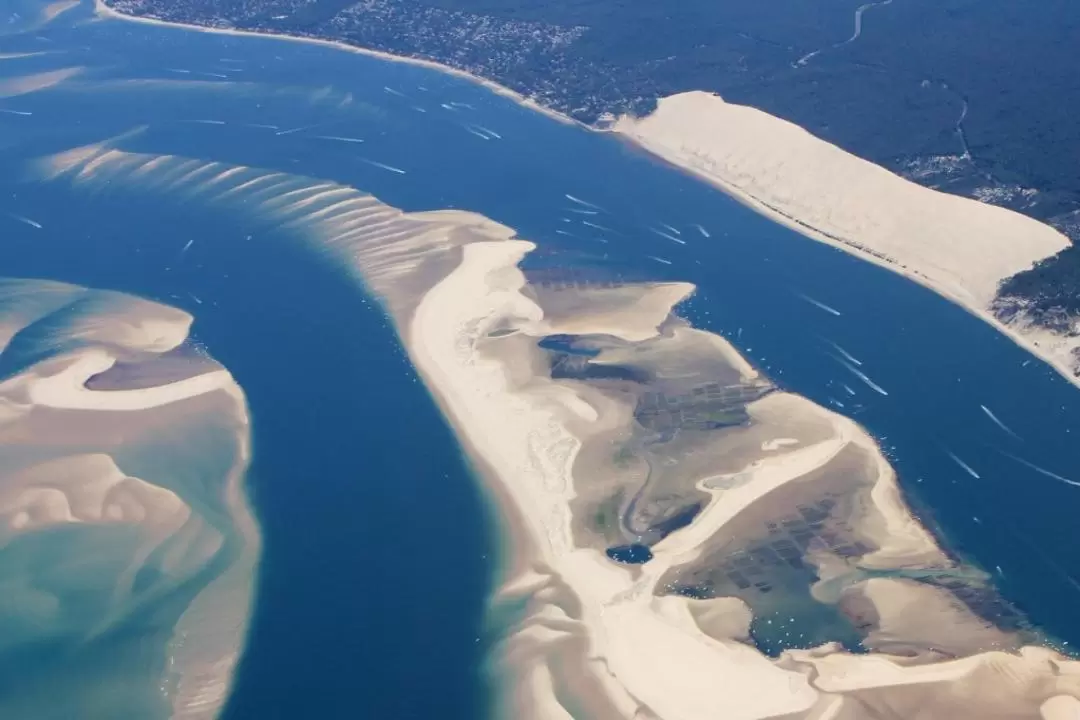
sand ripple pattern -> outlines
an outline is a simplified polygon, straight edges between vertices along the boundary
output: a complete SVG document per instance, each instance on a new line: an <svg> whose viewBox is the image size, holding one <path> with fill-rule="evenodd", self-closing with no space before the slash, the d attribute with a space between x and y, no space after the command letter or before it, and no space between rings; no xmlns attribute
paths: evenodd
<svg viewBox="0 0 1080 720"><path fill-rule="evenodd" d="M0 279L0 564L4 589L0 605L0 667L17 692L0 692L0 715L7 717L167 717L177 699L229 681L243 634L258 538L241 485L248 460L248 421L244 396L227 371L186 340L193 317L180 310L119 293L38 280ZM188 660L197 635L217 632L217 639L196 649L202 660L216 668L196 686L165 659ZM213 626L192 622L190 589L200 589L199 602L214 604ZM37 655L31 649L51 645L65 651Z"/></svg>
<svg viewBox="0 0 1080 720"><path fill-rule="evenodd" d="M34 166L42 178L82 187L160 193L238 212L285 229L355 274L386 306L412 359L455 427L503 514L508 530L500 587L490 609L499 638L493 650L499 712L507 718L655 718L666 720L793 718L1070 718L1080 711L1080 665L1045 647L1031 628L1004 623L984 602L993 592L985 573L947 557L907 508L887 460L867 432L847 418L777 388L722 338L693 328L674 309L694 288L686 283L560 283L531 278L518 264L536 247L484 217L455 211L405 213L351 187L305 177L182 157L127 152L119 138L44 158ZM620 565L604 552L614 542L647 544L653 557L643 565ZM540 348L547 337L587 350L587 356Z"/></svg>

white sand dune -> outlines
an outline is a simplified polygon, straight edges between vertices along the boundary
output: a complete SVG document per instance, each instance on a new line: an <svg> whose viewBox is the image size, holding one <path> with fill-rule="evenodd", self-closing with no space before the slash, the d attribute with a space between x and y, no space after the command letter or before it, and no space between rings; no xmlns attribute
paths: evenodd
<svg viewBox="0 0 1080 720"><path fill-rule="evenodd" d="M1078 360L1072 353L1080 339L1035 332L1017 322L1007 329L988 310L1002 281L1069 246L1069 239L1051 227L1012 211L923 187L819 139L798 126L754 108L727 102L715 94L695 91L662 98L654 112L643 118L623 116L613 129L657 155L702 177L754 208L812 238L833 245L912 278L985 318L1077 383Z"/></svg>

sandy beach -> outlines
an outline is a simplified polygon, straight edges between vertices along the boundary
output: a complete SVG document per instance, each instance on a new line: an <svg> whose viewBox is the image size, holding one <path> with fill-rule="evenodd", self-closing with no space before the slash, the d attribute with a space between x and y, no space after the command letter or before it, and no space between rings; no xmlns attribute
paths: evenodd
<svg viewBox="0 0 1080 720"><path fill-rule="evenodd" d="M1080 341L1018 322L1003 324L989 310L1000 282L1069 246L1071 241L1052 227L1009 210L926 188L833 146L793 124L753 108L727 103L717 95L702 92L690 92L662 99L655 113L643 118L621 117L612 129L661 158L705 180L754 209L808 237L833 246L903 275L951 300L992 325L1075 384L1080 384L1080 365L1074 353Z"/></svg>
<svg viewBox="0 0 1080 720"><path fill-rule="evenodd" d="M468 244L461 266L425 296L413 317L407 344L421 373L437 394L464 439L487 462L523 516L529 533L546 574L560 579L566 586L564 596L538 607L530 620L558 636L584 634L610 670L609 677L598 667L586 692L591 695L610 693L613 688L632 686L609 700L613 706L629 709L636 698L636 712L646 706L664 718L696 718L703 712L748 712L729 717L758 717L806 708L811 700L804 691L786 693L791 683L802 684L800 677L772 667L763 659L747 667L748 654L737 651L730 658L708 652L708 639L684 634L650 611L650 588L637 586L629 571L614 567L599 552L574 547L567 502L573 494L572 462L581 442L565 428L565 410L538 392L524 398L506 390L506 370L496 361L475 356L469 348L500 316L539 322L543 313L520 293L525 276L512 270L532 244L513 242ZM535 692L517 706L532 705L535 718L560 716L558 698ZM554 662L545 669L551 683L564 684L570 682ZM529 577L508 579L510 587L528 582ZM731 686L717 687L718 677L731 677ZM676 666L669 660L680 656L693 662ZM766 705L760 712L747 706L752 700L759 709L764 696ZM730 695L738 687L742 697ZM566 605L581 605L577 612Z"/></svg>
<svg viewBox="0 0 1080 720"><path fill-rule="evenodd" d="M518 265L536 246L481 215L459 211L406 213L352 188L310 178L168 156L123 152L103 143L45 158L35 166L43 176L92 190L105 184L185 197L274 220L337 261L383 302L411 359L486 482L509 537L490 612L499 622L490 661L500 717L695 720L703 716L757 719L843 717L872 701L882 720L915 702L940 703L929 717L956 718L953 686L964 689L969 718L994 717L978 690L1010 676L1010 704L1031 716L1080 695L1070 679L1074 662L1037 647L1002 663L1000 650L1023 648L1027 636L998 630L934 579L979 584L984 576L949 559L907 509L891 467L871 437L858 425L801 397L778 391L723 338L690 327L672 311L694 288L685 282L533 288ZM850 636L856 629L887 652L855 656L833 640L771 657L747 640L757 616L776 618L809 610L821 616L821 628ZM553 333L588 340L596 356L560 379L538 342ZM617 563L607 552L633 522L650 538L651 558L643 564ZM756 569L768 578L736 587L730 558L748 561L770 543L787 553L785 562ZM859 668L858 687L819 682L829 664ZM674 427L666 410L643 414L641 403L658 394L684 406ZM628 379L591 380L589 365L626 371ZM694 501L701 504L681 526L656 530Z"/></svg>
<svg viewBox="0 0 1080 720"><path fill-rule="evenodd" d="M1063 717L1080 697L1078 663L1038 646L1021 631L1001 629L953 587L991 594L984 575L944 553L908 509L882 450L859 424L776 387L721 337L692 328L674 310L695 288L679 281L541 291L518 265L537 246L483 216L458 210L406 213L354 188L298 175L177 156L127 152L106 141L51 156L34 165L41 178L91 190L106 186L190 200L271 221L333 260L383 303L410 357L499 505L516 556L505 563L491 607L499 619L491 654L501 718L545 720L569 718L696 720L703 717L806 720L839 719ZM127 410L170 407L213 393L224 379L214 371L147 389L92 392L74 380L109 370L109 359L92 353L53 369L38 402L59 411L99 408L97 396L112 396ZM994 274L1029 260L1004 253L970 288L954 265L909 276L975 311ZM541 349L538 342L556 333L587 344L593 358ZM813 641L782 644L789 634L811 633ZM150 334L155 347L170 348L169 334ZM881 651L850 652L862 637ZM769 653L761 639L771 634L781 650ZM628 548L640 554L629 562L613 551ZM882 252L868 257L895 269ZM816 237L794 217L789 224ZM973 263L963 252L949 262ZM236 655L217 658L226 668Z"/></svg>
<svg viewBox="0 0 1080 720"><path fill-rule="evenodd" d="M702 718L844 717L820 714L826 707L843 708L873 693L880 695L880 717L940 686L940 705L918 717L989 717L993 706L981 701L975 689L1005 673L1022 672L1026 679L1010 687L1009 712L1037 712L1061 693L1072 699L1080 690L1074 679L1058 679L1041 660L1049 651L1031 649L1002 663L992 654L978 652L954 663L906 664L887 656L856 656L835 648L789 652L774 661L735 639L709 636L698 624L688 598L657 593L663 575L675 565L695 560L722 529L778 490L829 465L845 447L854 447L878 457L871 493L867 530L881 539L880 549L866 559L866 567L943 566L950 563L903 505L892 471L869 436L853 422L792 396L789 411L827 418L834 432L826 440L787 451L784 445L753 461L730 491L712 491L713 500L690 524L653 546L653 559L637 570L621 567L573 538L569 503L577 494L573 460L590 437L575 412L560 397L568 388L540 377L522 385L486 339L490 330L510 324L524 334L545 332L543 310L524 296L525 277L513 267L534 246L523 241L480 241L464 246L461 265L424 295L404 337L411 356L467 446L485 463L511 513L523 520L511 531L527 534L533 553L514 565L528 568L504 579L500 596L533 597L528 608L495 652L503 659L503 679L514 684L506 716L545 718L565 717L579 707L603 708L588 717L651 717L675 720ZM948 610L925 621L911 616L912 602L902 600L904 592L941 594L917 583L912 587L894 586L874 605L889 618L890 633L914 639L929 634L958 640L976 633L1007 643L1005 636L985 635L984 623L966 611ZM861 680L839 685L822 674L829 661L858 668ZM597 663L572 665L576 676L567 677L566 660L573 647ZM741 613L738 603L724 611L737 628ZM966 689L959 705L952 695L954 686ZM1055 665L1071 668L1076 664L1056 655Z"/></svg>

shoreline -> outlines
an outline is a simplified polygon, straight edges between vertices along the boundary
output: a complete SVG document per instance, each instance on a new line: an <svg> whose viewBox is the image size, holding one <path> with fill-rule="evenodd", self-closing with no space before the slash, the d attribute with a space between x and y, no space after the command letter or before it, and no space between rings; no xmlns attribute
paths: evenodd
<svg viewBox="0 0 1080 720"><path fill-rule="evenodd" d="M219 35L271 39L292 42L305 43L393 62L418 66L466 80L561 123L595 131L595 129L559 112L544 107L531 98L498 83L462 70L430 60L399 55L349 44L341 41L331 40L310 36L231 28L222 28L178 22L149 17L130 15L111 7L103 0L93 0L95 19L110 19L168 28L191 30Z"/></svg>
<svg viewBox="0 0 1080 720"><path fill-rule="evenodd" d="M917 676L950 690L984 690L996 654L936 667L901 667L886 655L850 656L834 645L815 642L813 650L788 651L775 661L739 639L747 612L766 618L777 614L758 598L735 602L724 587L696 606L666 582L666 571L723 568L695 548L721 553L731 549L718 530L750 543L767 523L820 498L849 497L830 515L847 536L867 543L856 555L895 570L907 559L933 574L935 558L919 554L925 532L912 518L890 476L878 488L867 483L889 469L878 445L854 421L810 402L806 416L787 423L791 412L774 412L752 433L733 430L729 445L670 445L673 460L707 448L724 460L730 482L718 486L706 525L673 530L647 566L618 565L605 555L608 543L577 531L583 522L602 529L608 521L591 516L593 500L577 501L591 480L600 503L631 478L615 466L618 454L600 433L607 419L631 420L614 399L606 406L575 385L552 378L546 364L535 363L537 336L551 332L551 317L593 318L586 331L649 344L677 325L651 305L664 302L668 314L691 286L669 283L650 286L649 313L638 304L640 293L617 293L620 302L636 309L624 315L590 295L563 303L530 291L519 261L536 246L515 236L513 229L465 211L404 212L351 188L328 190L326 184L301 175L277 180L278 197L268 199L250 186L264 171L216 167L228 177L200 202L258 213L302 234L297 240L327 252L384 306L430 395L434 397L500 512L502 572L490 605L486 668L497 684L494 705L514 720L548 720L569 715L610 719L647 716L675 720L720 716L732 720L815 716L827 705L858 705L861 693L892 693L877 667L907 683ZM110 152L96 146L51 156L67 164L42 162L40 167L74 175L82 163L96 170L83 187L134 185L153 193L162 188L142 175L142 167L164 174L191 161L182 157ZM637 361L642 368L693 370L715 379L754 376L743 357L719 336L710 334L717 348L696 360L694 346L669 345ZM910 601L882 608L893 628L920 651L935 631L970 642L974 618L950 625L913 615ZM839 541L805 550L807 562L828 572L820 592L840 600L868 574L837 559ZM816 667L848 662L863 674L864 685L834 692L817 682ZM858 452L843 462L820 432L843 436L846 428L859 435L880 464L875 475ZM764 441L794 437L816 446L809 454L784 445L766 449ZM1041 689L1024 679L1009 697L1028 704ZM583 446L599 451L590 467L574 467ZM328 191L345 196L327 209L314 202ZM903 602L905 584L879 584ZM863 607L875 612L880 594L867 593ZM709 630L693 613L713 614ZM730 355L719 367L704 359ZM702 479L696 468L685 470L687 479ZM986 702L973 692L972 706Z"/></svg>
<svg viewBox="0 0 1080 720"><path fill-rule="evenodd" d="M814 226L811 222L785 213L767 201L729 180L691 163L663 146L662 142L652 141L633 132L634 124L649 119L651 115L640 118L625 116L619 119L626 129L615 128L611 131L633 147L666 164L713 186L745 206L807 238L830 246L895 273L928 289L987 323L1027 352L1048 365L1074 386L1080 387L1080 370L1036 344L1035 335L1049 335L1059 342L1067 342L1067 337L1039 327L1026 334L998 319L989 308L978 305L973 297L968 298L914 268L903 264L899 259L880 254L857 244L855 240L844 240ZM880 166L844 151L840 151L856 162L863 163L894 175ZM943 195L980 206L985 204L961 196L942 193ZM1014 213L1030 222L1054 230L1050 226L1028 217ZM807 132L820 146L835 147ZM919 188L924 187L904 178L896 177ZM767 116L783 122L788 122L773 116Z"/></svg>
<svg viewBox="0 0 1080 720"><path fill-rule="evenodd" d="M667 706L660 716L680 720L694 717L688 707L730 707L727 697L711 692L684 697L667 691L674 678L669 670L662 683L633 683L653 692L645 699L623 684L623 675L642 678L643 663L633 661L635 650L659 637L661 644L673 642L712 666L736 671L734 655L751 660L749 649L714 655L705 636L672 626L651 608L645 588L629 569L613 566L601 552L577 545L573 536L571 502L575 492L572 465L584 441L566 425L571 414L545 382L538 388L514 388L504 357L477 352L475 344L499 317L518 317L529 326L544 322L541 308L520 293L525 281L517 263L536 246L525 240L467 244L461 263L424 295L403 339L420 373L457 433L463 448L490 467L491 492L500 502L500 513L514 537L515 571L507 574L495 589L494 604L523 605L521 612L502 628L492 656L511 686L503 689L520 719L547 720L567 713L566 701L612 710L623 718L659 704ZM754 666L738 670L747 686L769 687L769 713L791 709L781 689L803 681L794 673L773 666L752 652ZM592 647L582 667L573 665L582 662L577 642ZM645 585L660 579L655 569L646 568ZM795 700L799 708L809 702L808 688ZM701 673L689 679L695 689L703 688ZM628 632L643 623L643 632Z"/></svg>
<svg viewBox="0 0 1080 720"><path fill-rule="evenodd" d="M169 652L176 678L176 686L170 698L176 720L209 720L223 714L248 642L248 636L256 607L263 541L258 519L250 498L249 475L252 457L251 414L243 391L230 374L231 384L222 389L235 400L238 424L238 454L224 484L223 505L229 510L234 535L227 538L227 544L239 546L226 568L203 588L192 600L174 626Z"/></svg>
<svg viewBox="0 0 1080 720"><path fill-rule="evenodd" d="M903 266L897 260L880 258L829 235L784 214L763 201L702 171L675 163L635 142L635 146L646 150L653 156L669 163L675 168L688 173L715 186L740 203L812 240L823 243L892 272L931 291L986 323L1038 360L1052 368L1069 383L1080 388L1080 371L1035 344L1037 340L1026 335L997 318L989 308L983 308L940 286L917 271ZM1037 328L1032 337L1037 333L1049 335L1059 342L1067 338L1044 328Z"/></svg>
<svg viewBox="0 0 1080 720"><path fill-rule="evenodd" d="M502 551L513 554L514 565L495 584L491 607L498 611L489 661L502 718L541 720L567 716L627 718L645 714L669 720L688 720L717 715L736 720L761 720L767 717L813 717L824 707L857 702L863 693L896 693L898 701L909 700L902 686L914 682L968 694L966 702L982 707L986 676L1003 656L1033 676L1043 671L1034 657L1071 663L1052 649L1023 644L1017 656L979 646L970 654L924 657L918 662L899 661L886 651L854 656L830 644L788 651L775 660L733 636L710 634L695 618L691 599L659 591L670 571L696 561L723 529L782 489L794 487L833 463L844 448L856 448L876 457L864 504L855 516L859 533L877 546L855 571L822 564L822 591L832 585L844 596L846 584L864 582L874 571L908 567L947 570L956 567L905 505L893 470L870 435L854 420L790 394L789 401L832 429L830 437L796 449L761 457L738 473L744 481L715 493L696 520L659 541L648 563L631 567L616 564L573 533L580 479L574 462L596 433L595 418L582 424L565 386L540 374L523 377L512 368L521 360L513 351L489 348L489 332L510 318L521 335L543 334L544 310L522 292L527 283L517 264L536 246L524 240L482 238L465 246L459 264L425 293L401 336L415 366L480 473L507 533ZM899 595L881 607L903 638L935 637L939 616L922 617ZM1038 686L1025 680L1013 686L1009 702L1028 704L1075 692L1071 686ZM941 607L957 613L948 635L962 646L982 626L974 614L951 605L946 594L936 594ZM845 665L859 672L859 682L831 688L818 681L818 668ZM1008 648L1012 636L986 631ZM729 604L730 596L699 602ZM908 586L893 583L896 594Z"/></svg>
<svg viewBox="0 0 1080 720"><path fill-rule="evenodd" d="M99 668L117 698L116 708L100 705L76 683L73 696L97 715L118 716L121 703L137 701L147 691L176 718L211 718L221 709L244 646L261 548L260 528L249 502L247 484L252 442L250 416L244 391L225 367L174 381L168 371L157 381L154 362L186 344L194 317L180 309L130 294L47 280L0 278L8 334L0 340L0 352L19 334L36 338L17 352L24 361L0 385L0 421L6 458L0 465L3 543L34 542L51 535L72 547L67 562L83 563L81 552L104 564L57 585L70 567L52 567L52 556L26 576L16 562L6 571L5 582L42 586L67 611L29 621L44 638L59 632L67 639L48 652L71 653L74 669L91 667L66 647L105 642L119 658L132 657L140 672L123 663ZM151 369L141 379L155 381L137 388L94 390L87 383L122 358L132 365ZM0 703L20 717L29 712L12 702L10 688ZM194 369L205 370L208 356L188 355ZM101 545L94 542L104 531L124 542ZM45 663L42 678L55 677L56 666ZM14 619L23 612L17 605L5 611ZM31 688L26 708L37 701ZM72 610L83 601L89 610Z"/></svg>
<svg viewBox="0 0 1080 720"><path fill-rule="evenodd" d="M292 42L307 43L393 62L415 65L466 80L559 122L599 134L615 135L653 159L709 184L743 205L809 239L823 243L895 273L930 290L990 325L1022 349L1052 368L1072 385L1080 388L1080 375L1075 367L1038 345L1035 335L1048 336L1062 343L1068 338L1038 326L1031 333L1024 333L997 318L989 307L983 308L915 270L902 265L899 260L879 256L850 242L832 236L809 223L785 214L764 200L713 174L665 154L646 141L614 127L602 129L582 123L554 110L541 106L534 100L496 82L435 61L398 55L348 44L344 42L298 35L197 25L126 14L111 7L103 0L93 0L95 20L104 18L150 25L241 37L269 38ZM975 200L957 195L949 195L964 201L982 205ZM887 172L884 168L856 156L851 156ZM814 136L821 144L832 146ZM1034 223L1049 226L1029 218Z"/></svg>

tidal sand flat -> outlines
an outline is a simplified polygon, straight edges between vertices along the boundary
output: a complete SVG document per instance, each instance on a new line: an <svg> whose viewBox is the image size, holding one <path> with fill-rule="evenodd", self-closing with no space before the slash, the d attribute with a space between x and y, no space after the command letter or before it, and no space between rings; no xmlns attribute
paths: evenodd
<svg viewBox="0 0 1080 720"><path fill-rule="evenodd" d="M164 193L255 216L288 229L338 264L381 299L413 361L460 437L502 518L505 531L499 585L489 608L494 636L489 667L497 682L495 715L516 718L724 718L1066 717L1080 709L1080 665L1043 645L1041 636L1000 602L986 574L943 551L907 507L883 452L857 423L780 388L719 336L695 328L678 315L678 305L695 290L688 282L596 282L521 269L535 244L515 238L514 230L475 214L451 210L406 213L341 183L184 157L124 151L114 140L53 155L34 164L41 177L89 191L105 187Z"/></svg>
<svg viewBox="0 0 1080 720"><path fill-rule="evenodd" d="M691 329L671 311L688 288L664 285L609 292L636 304L652 290L652 315L664 315L651 329L595 322L585 335L558 338L563 350L545 350L545 297L581 291L532 286L517 265L535 246L494 236L465 245L461 265L424 295L404 336L411 355L506 503L518 552L494 604L519 610L492 658L503 678L502 717L703 718L1059 717L1050 713L1080 711L1080 664L1035 644L1037 636L1000 615L986 575L943 554L902 501L892 469L867 433L848 419L773 387L721 338ZM582 305L604 290L585 289Z"/></svg>
<svg viewBox="0 0 1080 720"><path fill-rule="evenodd" d="M16 718L213 718L221 707L243 641L259 537L245 499L243 483L249 452L249 431L244 395L227 371L187 340L193 317L180 310L124 294L42 280L0 279L0 580L2 586L0 716Z"/></svg>
<svg viewBox="0 0 1080 720"><path fill-rule="evenodd" d="M11 167L59 150L7 184L4 260L42 275L174 301L199 316L199 333L249 389L260 435L260 511L283 505L261 575L267 582L229 716L304 715L314 697L325 715L425 716L407 709L442 703L447 717L484 717L451 696L472 681L475 660L487 651L502 715L526 717L830 716L917 716L995 716L968 696L1000 691L999 713L1026 718L1076 707L1066 659L1040 648L1044 639L998 599L985 572L939 547L970 551L1034 620L1056 600L1070 635L1069 477L1072 389L997 333L914 284L799 237L607 137L548 121L454 78L314 46L91 18L85 7L63 16L79 24L43 32L72 54L4 61L15 76L85 64L87 72L5 102ZM486 634L473 625L481 591L462 593L488 549L467 542L483 519L453 506L468 490L442 422L420 423L431 403L360 286L379 296L445 408L504 520L503 567ZM82 386L99 392L150 388L196 377L183 345L145 362L120 360ZM879 437L916 501L933 510L940 547L911 516L882 453L859 428L813 403L853 411ZM33 53L47 41L26 36L3 49ZM475 215L417 210L473 207L503 224ZM499 133L484 140L460 125L467 122ZM243 73L217 67L245 52ZM1028 461L994 461L987 445ZM261 471L269 461L288 468L267 481ZM297 530L296 516L320 520ZM308 259L326 273L304 273Z"/></svg>

